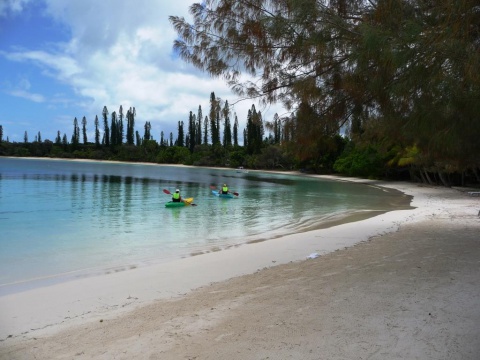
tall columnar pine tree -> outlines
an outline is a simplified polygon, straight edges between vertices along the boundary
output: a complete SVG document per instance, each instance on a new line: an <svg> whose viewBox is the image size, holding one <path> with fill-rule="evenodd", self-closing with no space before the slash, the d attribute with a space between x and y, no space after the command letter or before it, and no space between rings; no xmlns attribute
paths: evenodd
<svg viewBox="0 0 480 360"><path fill-rule="evenodd" d="M256 111L254 104L248 112L247 119L247 153L251 154L260 153L263 142L263 137L264 131L262 118L261 113Z"/></svg>
<svg viewBox="0 0 480 360"><path fill-rule="evenodd" d="M120 105L117 119L118 123L118 144L121 145L123 144L124 134L124 116L123 109L122 105Z"/></svg>
<svg viewBox="0 0 480 360"><path fill-rule="evenodd" d="M127 112L127 144L132 145L135 143L135 132L134 128L135 124L135 118L136 114L135 107L130 107L130 108Z"/></svg>
<svg viewBox="0 0 480 360"><path fill-rule="evenodd" d="M236 148L238 145L238 133L239 127L238 118L236 114L235 113L235 117L233 129L233 144Z"/></svg>
<svg viewBox="0 0 480 360"><path fill-rule="evenodd" d="M194 115L191 110L189 114L188 136L188 142L187 140L186 144L189 149L192 153L194 149L196 144L196 126L195 121L196 123L195 115Z"/></svg>
<svg viewBox="0 0 480 360"><path fill-rule="evenodd" d="M144 126L145 131L144 132L144 140L147 141L151 139L151 125L149 121L146 121L145 125Z"/></svg>
<svg viewBox="0 0 480 360"><path fill-rule="evenodd" d="M104 127L103 144L107 146L107 147L110 146L110 131L108 123L108 117L109 113L107 108L105 105L102 112Z"/></svg>
<svg viewBox="0 0 480 360"><path fill-rule="evenodd" d="M4 142L3 141L3 127L4 126L0 125L0 143Z"/></svg>
<svg viewBox="0 0 480 360"><path fill-rule="evenodd" d="M57 131L57 136L55 140L55 144L57 145L61 145L62 139L61 140L61 135L60 131Z"/></svg>
<svg viewBox="0 0 480 360"><path fill-rule="evenodd" d="M24 143L28 143L28 135L26 130L24 133Z"/></svg>
<svg viewBox="0 0 480 360"><path fill-rule="evenodd" d="M95 119L94 123L95 129L95 143L96 147L99 147L100 145L100 136L99 123L98 116L96 116Z"/></svg>
<svg viewBox="0 0 480 360"><path fill-rule="evenodd" d="M197 145L201 145L202 143L202 119L203 117L201 105L199 105L197 115L196 134L196 143Z"/></svg>
<svg viewBox="0 0 480 360"><path fill-rule="evenodd" d="M78 146L80 137L80 131L77 118L75 116L73 124L74 125L74 129L72 137L71 142L74 148L75 148Z"/></svg>
<svg viewBox="0 0 480 360"><path fill-rule="evenodd" d="M281 121L277 113L275 113L273 123L274 142L276 144L280 144L281 138Z"/></svg>
<svg viewBox="0 0 480 360"><path fill-rule="evenodd" d="M112 146L116 146L117 144L118 126L117 119L117 115L115 111L113 111L111 115L110 135L110 143Z"/></svg>
<svg viewBox="0 0 480 360"><path fill-rule="evenodd" d="M204 134L203 144L207 145L208 143L209 125L209 121L208 116L205 116L204 123L204 131L203 136Z"/></svg>
<svg viewBox="0 0 480 360"><path fill-rule="evenodd" d="M231 147L232 143L232 133L230 119L230 108L227 100L226 99L222 112L224 123L223 145L225 148L230 147Z"/></svg>
<svg viewBox="0 0 480 360"><path fill-rule="evenodd" d="M123 141L123 123L118 116L118 113L116 116L116 132L115 130L116 135L115 137L116 141L116 145L122 145Z"/></svg>
<svg viewBox="0 0 480 360"><path fill-rule="evenodd" d="M142 144L142 140L140 135L138 131L135 131L136 142L136 146L141 146Z"/></svg>
<svg viewBox="0 0 480 360"><path fill-rule="evenodd" d="M184 126L184 125L183 121L179 121L178 124L178 137L176 141L176 145L182 147L186 146L185 145Z"/></svg>
<svg viewBox="0 0 480 360"><path fill-rule="evenodd" d="M86 145L87 143L87 121L85 115L82 119L82 126L83 144Z"/></svg>
<svg viewBox="0 0 480 360"><path fill-rule="evenodd" d="M220 146L221 142L221 136L220 138L221 130L221 105L220 100L221 99L217 98L218 102L217 103L216 124L216 136L218 140L217 142Z"/></svg>
<svg viewBox="0 0 480 360"><path fill-rule="evenodd" d="M219 99L216 98L214 92L212 92L210 98L210 128L212 144L213 146L221 144L220 143L219 129L218 125L217 116L219 113Z"/></svg>

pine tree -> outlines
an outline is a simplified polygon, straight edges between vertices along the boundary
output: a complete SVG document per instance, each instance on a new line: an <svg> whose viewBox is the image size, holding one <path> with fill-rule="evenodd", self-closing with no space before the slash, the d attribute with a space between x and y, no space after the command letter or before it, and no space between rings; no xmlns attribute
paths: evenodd
<svg viewBox="0 0 480 360"><path fill-rule="evenodd" d="M86 145L87 143L87 121L85 115L82 119L82 128L83 140L83 144Z"/></svg>
<svg viewBox="0 0 480 360"><path fill-rule="evenodd" d="M117 140L119 145L121 145L123 144L124 134L124 125L123 118L124 120L123 108L121 104L120 106L117 119L118 125L118 136Z"/></svg>
<svg viewBox="0 0 480 360"><path fill-rule="evenodd" d="M209 126L208 128L209 121L208 116L205 116L204 125L204 137L203 144L207 145L208 144L208 140Z"/></svg>
<svg viewBox="0 0 480 360"><path fill-rule="evenodd" d="M135 107L131 107L127 112L127 144L132 145L134 144L135 138L135 129L134 131L135 118L136 114Z"/></svg>
<svg viewBox="0 0 480 360"><path fill-rule="evenodd" d="M74 129L71 142L74 148L76 148L79 143L80 133L78 122L77 118L75 116L73 124L74 125Z"/></svg>
<svg viewBox="0 0 480 360"><path fill-rule="evenodd" d="M95 126L95 143L96 147L99 147L100 145L100 137L99 124L98 115L97 117L96 115L94 124Z"/></svg>
<svg viewBox="0 0 480 360"><path fill-rule="evenodd" d="M252 154L256 153L260 153L263 142L263 138L264 132L263 123L261 113L256 111L254 104L251 108L248 112L247 119L247 153Z"/></svg>
<svg viewBox="0 0 480 360"><path fill-rule="evenodd" d="M281 138L281 121L277 113L275 113L274 118L274 124L273 128L274 134L274 143L276 144L280 144Z"/></svg>
<svg viewBox="0 0 480 360"><path fill-rule="evenodd" d="M226 147L230 147L232 144L232 133L230 119L230 110L229 106L228 101L225 101L223 112L224 125L223 146Z"/></svg>
<svg viewBox="0 0 480 360"><path fill-rule="evenodd" d="M111 126L110 130L111 134L111 145L114 146L118 145L119 143L119 139L118 141L119 135L119 129L117 115L115 111L111 113Z"/></svg>
<svg viewBox="0 0 480 360"><path fill-rule="evenodd" d="M189 117L188 137L188 142L187 140L186 144L189 149L192 153L194 149L196 144L196 132L195 115L190 110Z"/></svg>
<svg viewBox="0 0 480 360"><path fill-rule="evenodd" d="M183 121L179 121L178 124L178 137L176 141L176 145L182 147L184 147L185 143L184 130L184 125Z"/></svg>
<svg viewBox="0 0 480 360"><path fill-rule="evenodd" d="M201 105L199 105L198 110L197 116L196 133L196 144L201 145L202 143L202 119L203 117Z"/></svg>
<svg viewBox="0 0 480 360"><path fill-rule="evenodd" d="M107 147L110 146L110 131L108 123L108 110L106 106L104 106L102 113L104 125L104 143Z"/></svg>
<svg viewBox="0 0 480 360"><path fill-rule="evenodd" d="M221 116L220 101L218 101L216 117L216 123L215 128L216 130L217 144L221 145L221 136L220 138L221 130L220 122L221 120Z"/></svg>
<svg viewBox="0 0 480 360"><path fill-rule="evenodd" d="M148 141L149 140L151 139L151 125L149 121L147 121L144 126L145 131L144 134L144 140Z"/></svg>
<svg viewBox="0 0 480 360"><path fill-rule="evenodd" d="M136 139L136 146L141 146L142 144L142 140L138 131L135 131Z"/></svg>
<svg viewBox="0 0 480 360"><path fill-rule="evenodd" d="M218 144L220 144L219 134L219 130L217 124L218 105L219 101L218 100L215 96L214 92L211 92L210 101L210 128L212 144L214 146Z"/></svg>
<svg viewBox="0 0 480 360"><path fill-rule="evenodd" d="M238 119L237 115L235 113L235 117L233 131L233 143L236 148L238 145L238 132L239 128Z"/></svg>

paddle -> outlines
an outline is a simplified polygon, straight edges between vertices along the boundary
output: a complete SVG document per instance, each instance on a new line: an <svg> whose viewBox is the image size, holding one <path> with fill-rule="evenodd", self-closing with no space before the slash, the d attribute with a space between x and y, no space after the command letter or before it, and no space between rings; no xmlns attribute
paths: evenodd
<svg viewBox="0 0 480 360"><path fill-rule="evenodd" d="M172 195L172 194L169 190L165 189L163 189L163 191L165 194ZM190 204L189 205L194 206L197 206L197 204L192 203ZM188 204L189 203L184 203L186 204L188 205Z"/></svg>
<svg viewBox="0 0 480 360"><path fill-rule="evenodd" d="M218 190L216 186L210 185L210 187L212 190L216 190L220 192L220 190ZM234 195L238 197L239 195L239 193L237 192L233 192L233 196Z"/></svg>

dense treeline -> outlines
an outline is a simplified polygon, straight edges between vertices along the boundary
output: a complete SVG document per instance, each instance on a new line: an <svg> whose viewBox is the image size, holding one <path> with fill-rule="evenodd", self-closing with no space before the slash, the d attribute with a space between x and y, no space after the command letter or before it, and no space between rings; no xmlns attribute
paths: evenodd
<svg viewBox="0 0 480 360"><path fill-rule="evenodd" d="M222 166L273 169L292 169L304 166L281 150L280 130L276 129L276 137L265 135L265 127L270 125L263 121L261 112L257 111L254 105L249 109L246 128L241 132L237 115L232 113L228 100L224 102L212 92L210 96L210 108L207 116L203 117L203 111L200 105L196 114L190 110L187 127L183 121L179 121L176 135L170 133L167 137L162 130L158 141L153 138L150 121L146 121L142 132L135 130L136 118L136 108L131 108L124 114L123 106L110 114L106 106L102 109L101 122L96 115L92 129L88 129L87 119L83 117L80 126L76 116L73 121L73 129L71 137L58 131L54 141L47 139L43 140L40 132L35 135L35 139L30 142L26 130L23 142L10 142L8 136L4 138L3 128L0 124L0 156L22 156L71 158L165 163L170 164L184 164L204 166ZM239 138L243 133L244 146L240 145ZM93 141L89 141L87 134L93 132ZM280 123L276 115L275 128L279 127Z"/></svg>
<svg viewBox="0 0 480 360"><path fill-rule="evenodd" d="M208 0L191 6L192 23L171 15L170 20L178 35L174 47L182 59L215 76L222 76L240 97L259 100L263 104L281 102L290 111L288 116L265 119L253 105L247 115L245 129L239 129L237 115L231 114L229 104L211 94L209 110L205 118L200 107L197 113L190 112L186 125L179 120L176 138L171 132L167 139L162 132L159 141L154 140L147 122L142 136L135 129L135 108L128 110L126 136L123 127L123 109L109 119L106 107L102 114L104 125L101 133L95 118L95 143L80 142L80 128L74 124L74 135L70 141L59 133L55 143L41 142L39 133L34 143L28 143L27 133L23 145L2 141L0 155L62 156L170 163L276 169L306 169L319 173L337 172L345 175L380 178L409 178L416 181L447 185L480 182L480 7L476 0L221 0ZM243 146L238 143L242 136Z"/></svg>
<svg viewBox="0 0 480 360"><path fill-rule="evenodd" d="M230 121L230 112L228 101L223 102L212 93L210 114L212 120L207 116L202 120L202 109L199 105L197 115L190 111L188 119L188 130L186 134L183 121L178 122L177 134L170 133L167 139L162 131L158 142L153 138L150 121L145 122L143 136L135 128L135 108L128 109L126 116L126 135L124 135L123 109L121 105L118 113L109 113L105 106L102 111L103 129L100 128L98 117L94 120L93 142L88 142L87 129L87 119L83 117L80 128L76 117L73 121L73 132L69 141L66 133L58 131L55 141L43 140L39 131L33 142L29 142L26 130L23 142L11 142L4 138L2 125L0 125L0 156L73 158L82 159L127 161L132 162L150 162L164 164L180 164L201 166L242 167L254 169L300 170L318 173L333 173L341 169L340 174L373 178L408 178L408 173L404 167L389 165L379 151L372 147L356 151L354 142L343 136L324 137L320 147L299 151L296 133L299 125L292 125L292 121L282 121L276 113L271 122L262 120L262 115L253 104L247 115L246 127L243 131L244 146L239 144L239 135L238 116L234 114L233 130ZM466 180L476 182L472 176L462 177L457 174L450 174L449 182L457 184L464 184ZM432 183L439 183L440 179L430 174Z"/></svg>

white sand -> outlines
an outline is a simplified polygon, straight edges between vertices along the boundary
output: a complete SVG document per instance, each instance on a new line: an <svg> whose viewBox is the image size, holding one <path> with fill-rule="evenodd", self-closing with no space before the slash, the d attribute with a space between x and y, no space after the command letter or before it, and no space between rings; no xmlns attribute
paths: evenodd
<svg viewBox="0 0 480 360"><path fill-rule="evenodd" d="M288 359L478 359L480 352L480 256L480 199L452 189L436 188L406 183L370 182L375 185L395 188L415 197L412 204L416 209L391 212L362 221L258 243L163 264L78 280L0 297L0 359L98 358L103 359ZM318 253L320 258L305 260L311 253Z"/></svg>

